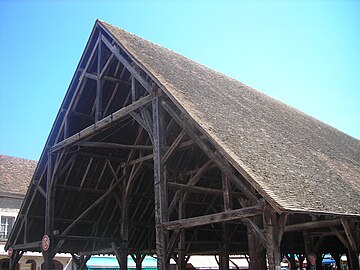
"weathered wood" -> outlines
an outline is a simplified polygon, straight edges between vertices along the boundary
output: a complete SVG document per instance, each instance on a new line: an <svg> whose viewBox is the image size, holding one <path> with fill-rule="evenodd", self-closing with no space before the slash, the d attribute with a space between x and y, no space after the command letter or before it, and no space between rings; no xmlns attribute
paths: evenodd
<svg viewBox="0 0 360 270"><path fill-rule="evenodd" d="M172 221L163 223L162 226L167 230L171 230L185 228L189 228L199 226L216 223L230 221L258 215L262 214L262 206L253 206L249 207L240 209L232 210L225 212L207 215L185 219Z"/></svg>
<svg viewBox="0 0 360 270"><path fill-rule="evenodd" d="M73 77L73 81L71 83L70 87L71 89L73 85L73 83L77 83L76 87L72 95L76 98L71 99L71 100L67 108L62 108L65 109L65 114L62 121L60 126L59 129L60 132L58 132L56 137L54 141L56 143L59 141L61 133L64 129L64 138L66 138L68 134L67 133L67 126L66 128L68 116L72 109L77 103L81 95L83 89L85 85L85 79L84 81L85 74L90 65L90 64L96 53L99 42L98 38L93 47L89 57L81 74L78 82L75 82ZM81 62L84 61L84 58L85 52L82 57ZM80 72L80 68L78 68L77 72ZM87 47L85 50L88 50L88 44ZM56 119L55 123L58 120ZM81 65L77 66L80 67Z"/></svg>
<svg viewBox="0 0 360 270"><path fill-rule="evenodd" d="M348 248L348 249L352 251L356 251L357 249L357 245L355 241L355 239L353 235L352 230L349 223L345 218L341 218L341 223L345 231L347 239L350 245Z"/></svg>
<svg viewBox="0 0 360 270"><path fill-rule="evenodd" d="M278 228L279 230L278 222L276 214L270 206L264 208L263 218L264 216L264 223L266 240L266 252L269 266L269 270L281 270L280 262L281 264L281 257L280 246L281 242L279 238Z"/></svg>
<svg viewBox="0 0 360 270"><path fill-rule="evenodd" d="M300 231L319 228L325 227L334 226L341 224L341 223L340 219L330 219L328 220L324 220L307 222L303 223L287 225L284 230L284 232Z"/></svg>
<svg viewBox="0 0 360 270"><path fill-rule="evenodd" d="M32 242L21 244L16 244L10 246L15 250L26 250L36 248L40 248L41 242L42 241L34 241L36 242Z"/></svg>
<svg viewBox="0 0 360 270"><path fill-rule="evenodd" d="M105 142L95 142L86 141L82 142L79 142L75 144L78 146L90 148L98 148L117 149L126 149L145 150L152 150L154 146L150 145L128 145L115 143Z"/></svg>
<svg viewBox="0 0 360 270"><path fill-rule="evenodd" d="M160 225L168 221L168 209L167 192L166 169L162 164L162 158L164 154L164 139L163 112L160 103L160 99L159 92L157 92L152 102L153 120L153 134L154 140L153 144L154 162L154 183L155 205L156 246L157 254L157 262L159 270L169 270L170 265L166 255L166 250L168 239L168 232Z"/></svg>
<svg viewBox="0 0 360 270"><path fill-rule="evenodd" d="M278 236L279 242L281 242L283 237L284 231L286 226L288 215L288 213L282 213L279 218L278 223L279 227L278 232L279 235Z"/></svg>
<svg viewBox="0 0 360 270"><path fill-rule="evenodd" d="M213 161L209 160L207 162L203 164L201 168L197 171L195 175L188 181L187 185L190 186L194 186L201 178L212 165ZM181 196L181 195L180 191L177 191L174 196L170 204L169 209L169 213L171 213L175 207ZM185 193L182 199L185 200L186 200L186 193Z"/></svg>
<svg viewBox="0 0 360 270"><path fill-rule="evenodd" d="M66 146L74 144L98 132L107 128L115 123L119 121L126 116L131 112L143 106L151 101L153 97L152 95L148 95L129 105L124 107L108 116L102 119L98 122L84 129L70 137L69 137L62 141L54 145L51 149L52 152L55 152Z"/></svg>
<svg viewBox="0 0 360 270"><path fill-rule="evenodd" d="M112 53L106 62L104 66L104 68L103 66L99 75L98 75L100 79L103 79L105 77L105 73L107 72L110 67L110 64L111 66L113 60L115 59L115 55L113 54Z"/></svg>
<svg viewBox="0 0 360 270"><path fill-rule="evenodd" d="M95 117L95 123L99 121L102 117L102 95L103 91L102 90L102 81L100 77L100 75L102 67L101 68L102 62L102 44L101 40L102 38L102 34L103 33L99 32L98 40L99 40L98 48L97 61L97 72L96 89L95 106L96 104Z"/></svg>
<svg viewBox="0 0 360 270"><path fill-rule="evenodd" d="M111 246L113 251L114 252L118 262L121 270L124 269L128 269L127 264L127 251L124 250L120 248L118 248L114 242L111 242Z"/></svg>
<svg viewBox="0 0 360 270"><path fill-rule="evenodd" d="M341 241L345 248L348 248L350 246L348 241L347 240L339 231L335 226L329 226L329 227L333 233L337 236L337 238Z"/></svg>
<svg viewBox="0 0 360 270"><path fill-rule="evenodd" d="M102 36L102 40L104 43L109 49L117 58L129 71L136 79L145 89L147 91L150 93L153 93L151 85L142 77L141 76L131 64L119 53L118 48L110 43L104 35Z"/></svg>
<svg viewBox="0 0 360 270"><path fill-rule="evenodd" d="M231 202L230 185L227 177L223 172L222 175L222 179L223 193L223 197L224 211L228 211L231 210L232 206L231 207Z"/></svg>
<svg viewBox="0 0 360 270"><path fill-rule="evenodd" d="M192 193L200 193L218 195L222 195L223 193L223 191L218 189L208 188L200 187L196 186L192 186L181 184L174 182L168 182L168 187L172 189L176 189Z"/></svg>
<svg viewBox="0 0 360 270"><path fill-rule="evenodd" d="M91 210L95 207L107 197L119 184L122 180L123 180L124 176L122 177L116 180L116 181L113 185L109 187L109 189L92 204L77 217L61 234L61 236L63 236L67 234L77 223L87 215L89 214Z"/></svg>
<svg viewBox="0 0 360 270"><path fill-rule="evenodd" d="M184 130L182 130L164 155L163 160L162 158L162 163L165 164L168 159L173 153L182 141L186 134Z"/></svg>
<svg viewBox="0 0 360 270"><path fill-rule="evenodd" d="M149 160L153 159L154 157L154 155L152 154L148 154L150 155L143 156L139 158L132 160L126 163L127 166L132 165L143 162Z"/></svg>
<svg viewBox="0 0 360 270"><path fill-rule="evenodd" d="M109 81L119 84L123 84L129 86L131 85L131 83L127 81L120 79L112 77L108 75L107 75L103 77L103 80Z"/></svg>

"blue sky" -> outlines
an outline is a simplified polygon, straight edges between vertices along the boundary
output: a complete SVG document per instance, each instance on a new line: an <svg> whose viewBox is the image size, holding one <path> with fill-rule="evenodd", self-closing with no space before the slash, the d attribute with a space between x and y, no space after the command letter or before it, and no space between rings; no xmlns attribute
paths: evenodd
<svg viewBox="0 0 360 270"><path fill-rule="evenodd" d="M360 1L170 1L69 1L32 1L0 0L0 153L38 160L56 115L96 19L101 19L176 51L192 59L228 75L325 122L360 140Z"/></svg>

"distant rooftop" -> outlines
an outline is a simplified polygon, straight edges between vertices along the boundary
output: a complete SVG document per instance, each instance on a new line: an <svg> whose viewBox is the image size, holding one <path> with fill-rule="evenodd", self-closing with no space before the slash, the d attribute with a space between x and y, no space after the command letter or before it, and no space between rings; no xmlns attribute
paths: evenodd
<svg viewBox="0 0 360 270"><path fill-rule="evenodd" d="M36 161L10 156L4 155L0 155L0 195L8 193L20 195L25 195L29 184L35 170L37 163Z"/></svg>

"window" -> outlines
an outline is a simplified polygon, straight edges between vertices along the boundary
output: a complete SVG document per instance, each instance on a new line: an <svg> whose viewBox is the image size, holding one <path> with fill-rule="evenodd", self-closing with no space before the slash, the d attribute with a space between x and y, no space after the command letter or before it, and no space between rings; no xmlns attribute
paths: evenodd
<svg viewBox="0 0 360 270"><path fill-rule="evenodd" d="M4 240L8 239L9 236L12 229L14 223L15 217L7 216L1 216L0 229L0 240Z"/></svg>

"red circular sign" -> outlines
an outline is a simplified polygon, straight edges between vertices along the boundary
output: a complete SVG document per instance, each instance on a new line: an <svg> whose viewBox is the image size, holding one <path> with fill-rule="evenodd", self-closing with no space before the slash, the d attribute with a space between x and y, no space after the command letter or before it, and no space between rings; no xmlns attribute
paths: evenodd
<svg viewBox="0 0 360 270"><path fill-rule="evenodd" d="M49 249L50 245L50 239L48 235L44 235L41 241L41 246L42 250L46 252Z"/></svg>
<svg viewBox="0 0 360 270"><path fill-rule="evenodd" d="M13 248L11 247L9 247L8 252L8 256L11 257L13 253Z"/></svg>

